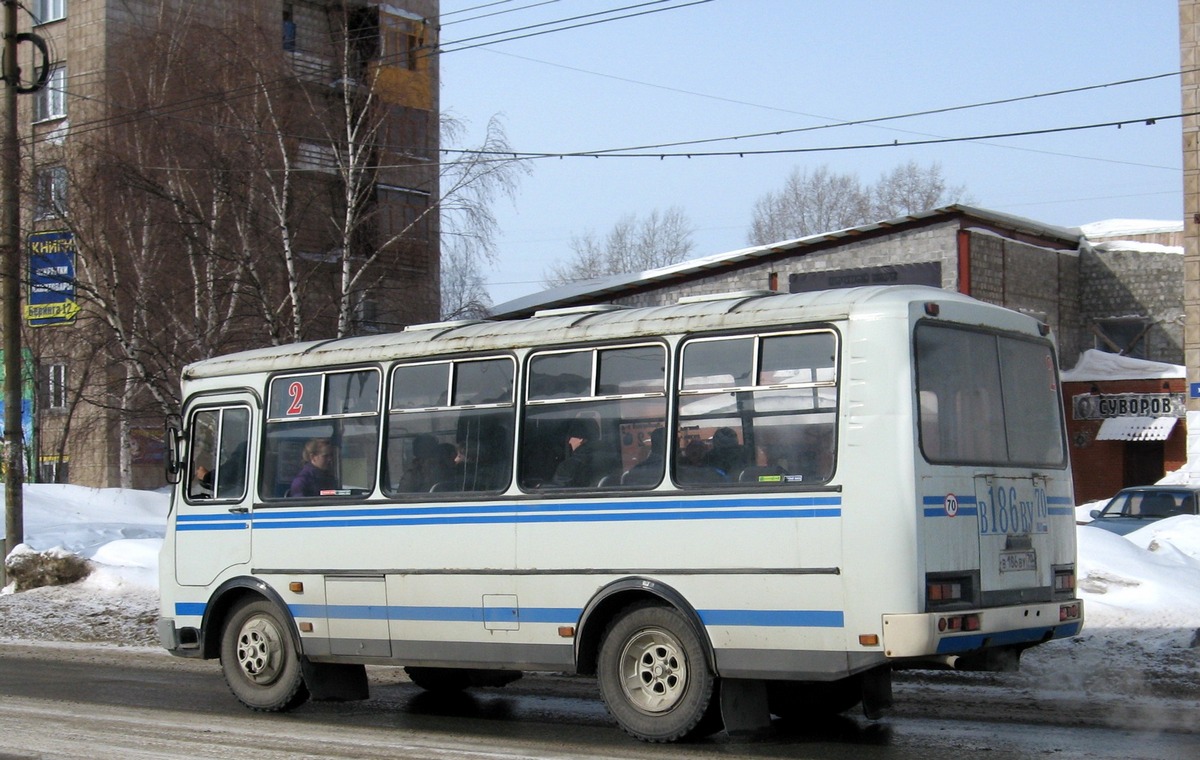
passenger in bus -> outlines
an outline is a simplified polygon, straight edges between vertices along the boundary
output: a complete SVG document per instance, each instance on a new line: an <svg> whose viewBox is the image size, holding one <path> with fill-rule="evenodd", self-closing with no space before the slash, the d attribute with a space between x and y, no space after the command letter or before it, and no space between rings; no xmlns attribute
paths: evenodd
<svg viewBox="0 0 1200 760"><path fill-rule="evenodd" d="M221 469L223 474L222 481L216 493L216 498L224 498L241 495L244 486L248 441L240 441L232 452L221 464ZM196 468L195 475L195 482L201 487L201 495L210 497L213 493L213 480L215 473L200 463Z"/></svg>
<svg viewBox="0 0 1200 760"><path fill-rule="evenodd" d="M433 434L420 434L412 440L412 458L401 479L398 490L409 493L427 492L436 484L452 477L455 463L456 449L451 445L448 449L442 446Z"/></svg>
<svg viewBox="0 0 1200 760"><path fill-rule="evenodd" d="M598 428L594 420L584 417L578 417L569 422L566 433L566 458L558 465L552 478L547 486L559 488L576 488L595 486L604 475L613 473L619 466L619 462L612 461L599 447Z"/></svg>
<svg viewBox="0 0 1200 760"><path fill-rule="evenodd" d="M721 427L715 431L712 440L712 448L705 457L705 464L713 469L724 479L732 479L736 478L747 462L745 451L738 438L738 434L731 427Z"/></svg>
<svg viewBox="0 0 1200 760"><path fill-rule="evenodd" d="M665 429L660 427L652 431L649 437L650 451L645 459L630 469L622 478L622 485L649 485L657 483L661 480L664 464Z"/></svg>
<svg viewBox="0 0 1200 760"><path fill-rule="evenodd" d="M493 424L483 424L476 426L466 426L460 433L455 461L449 478L438 483L430 490L439 491L493 491L503 489L507 484L509 473L506 456L507 432Z"/></svg>
<svg viewBox="0 0 1200 760"><path fill-rule="evenodd" d="M713 467L708 462L710 451L708 446L702 440L694 439L686 443L679 452L679 459L676 466L676 478L681 484L690 485L724 482L726 479Z"/></svg>
<svg viewBox="0 0 1200 760"><path fill-rule="evenodd" d="M303 453L303 465L293 480L286 494L290 497L306 497L319 495L323 492L338 489L338 483L332 471L335 460L335 450L329 438L313 438L306 443Z"/></svg>

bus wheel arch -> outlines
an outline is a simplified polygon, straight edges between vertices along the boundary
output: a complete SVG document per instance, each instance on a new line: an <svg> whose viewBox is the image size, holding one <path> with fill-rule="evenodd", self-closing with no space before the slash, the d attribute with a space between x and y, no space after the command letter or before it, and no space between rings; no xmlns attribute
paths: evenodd
<svg viewBox="0 0 1200 760"><path fill-rule="evenodd" d="M267 585L261 581L251 577L242 576L230 579L221 584L213 593L206 607L201 627L204 659L214 659L220 657L221 639L232 610L247 599L262 599L273 603L281 610L286 611L287 607L282 598ZM289 614L287 621L289 632L296 647L300 649L299 635Z"/></svg>
<svg viewBox="0 0 1200 760"><path fill-rule="evenodd" d="M699 638L705 650L706 663L711 672L716 673L716 663L711 642L697 612L676 589L666 584L643 577L629 577L607 584L594 595L580 616L575 649L576 670L580 675L597 675L597 661L604 636L612 622L628 608L640 603L654 603L674 608L687 619Z"/></svg>

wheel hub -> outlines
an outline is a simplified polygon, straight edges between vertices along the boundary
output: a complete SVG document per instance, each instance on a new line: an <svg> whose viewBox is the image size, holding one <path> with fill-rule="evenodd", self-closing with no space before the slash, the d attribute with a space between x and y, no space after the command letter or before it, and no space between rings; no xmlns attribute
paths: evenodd
<svg viewBox="0 0 1200 760"><path fill-rule="evenodd" d="M622 674L621 683L626 696L637 709L648 714L659 714L672 710L684 696L687 683L687 662L679 642L671 635L661 629L649 629L641 632L630 639L624 649L621 660Z"/></svg>
<svg viewBox="0 0 1200 760"><path fill-rule="evenodd" d="M283 649L278 630L271 622L263 618L250 618L243 626L238 636L236 650L237 659L243 673L252 681L258 684L270 683L278 677L281 669Z"/></svg>

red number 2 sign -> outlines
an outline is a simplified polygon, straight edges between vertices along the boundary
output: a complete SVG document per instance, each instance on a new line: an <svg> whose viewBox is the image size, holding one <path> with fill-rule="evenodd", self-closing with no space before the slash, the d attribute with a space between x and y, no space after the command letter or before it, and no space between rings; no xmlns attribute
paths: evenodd
<svg viewBox="0 0 1200 760"><path fill-rule="evenodd" d="M290 416L303 414L303 405L302 400L304 393L304 387L300 381L294 381L289 385L288 392L291 402L285 413Z"/></svg>

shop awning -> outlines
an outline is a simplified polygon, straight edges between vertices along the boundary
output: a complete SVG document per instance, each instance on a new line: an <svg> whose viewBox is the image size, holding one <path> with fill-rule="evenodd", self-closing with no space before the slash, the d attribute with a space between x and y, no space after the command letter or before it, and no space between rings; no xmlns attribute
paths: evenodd
<svg viewBox="0 0 1200 760"><path fill-rule="evenodd" d="M1118 417L1104 420L1097 435L1097 440L1143 441L1162 441L1168 438L1178 418L1174 417Z"/></svg>

